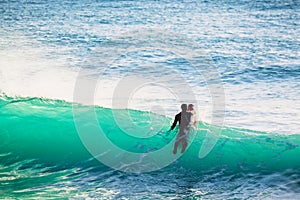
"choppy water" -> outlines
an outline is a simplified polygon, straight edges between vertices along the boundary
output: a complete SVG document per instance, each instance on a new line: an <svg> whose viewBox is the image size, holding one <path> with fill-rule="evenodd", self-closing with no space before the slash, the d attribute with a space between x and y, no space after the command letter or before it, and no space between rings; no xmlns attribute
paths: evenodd
<svg viewBox="0 0 300 200"><path fill-rule="evenodd" d="M178 199L187 198L220 199L232 198L245 199L296 199L299 194L299 149L300 79L299 0L277 1L249 1L245 0L201 1L52 1L0 1L0 89L1 93L0 136L0 198L7 198L114 198ZM73 103L97 104L95 109L96 117L105 134L117 146L130 152L143 153L154 152L172 143L176 132L165 135L173 115L177 113L182 102L195 102L200 121L197 133L187 153L172 164L157 171L134 174L111 169L94 159L82 143L72 108ZM206 134L211 132L213 126L220 130L214 149L201 160L198 155L201 145L205 143ZM78 114L82 127L93 127L81 109ZM118 108L130 108L130 123L122 128L121 120L126 121L126 111ZM90 91L75 89L85 84L95 84ZM117 153L112 160L127 160ZM125 97L129 88L129 97ZM77 76L80 71L84 76Z"/></svg>

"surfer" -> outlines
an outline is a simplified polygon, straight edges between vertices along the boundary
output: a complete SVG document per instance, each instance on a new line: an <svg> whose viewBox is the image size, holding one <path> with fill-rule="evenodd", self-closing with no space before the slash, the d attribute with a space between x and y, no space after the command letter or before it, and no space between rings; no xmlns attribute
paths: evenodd
<svg viewBox="0 0 300 200"><path fill-rule="evenodd" d="M195 129L196 127L197 119L196 115L196 111L194 109L194 105L193 104L189 104L188 107L188 112L190 112L192 114L190 123L191 127Z"/></svg>
<svg viewBox="0 0 300 200"><path fill-rule="evenodd" d="M189 125L190 125L192 113L191 112L187 112L187 104L182 104L181 107L182 111L176 115L173 123L170 129L171 130L173 130L177 124L178 121L179 125L179 130L177 135L176 140L174 147L173 153L175 154L177 153L177 149L179 144L183 144L182 145L181 153L184 153L187 146L187 139L190 127Z"/></svg>

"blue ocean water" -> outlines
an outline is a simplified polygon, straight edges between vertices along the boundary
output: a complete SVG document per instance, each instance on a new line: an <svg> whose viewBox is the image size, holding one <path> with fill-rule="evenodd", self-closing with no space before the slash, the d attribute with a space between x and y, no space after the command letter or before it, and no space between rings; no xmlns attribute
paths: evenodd
<svg viewBox="0 0 300 200"><path fill-rule="evenodd" d="M72 1L30 1L26 0L12 1L0 1L0 72L1 112L0 140L0 197L4 199L68 198L75 199L116 199L194 199L297 199L299 192L299 164L300 92L300 45L299 12L300 4L299 0L273 1L262 0L256 1L243 0L201 1L170 0L160 1L98 1L94 0ZM196 138L186 154L165 168L147 173L128 173L105 166L92 157L78 137L72 104L95 105L96 118L109 138L121 147L134 152L154 151L168 144L176 133L166 134L172 118L180 109L182 102L196 104L199 122ZM222 129L212 150L203 160L197 157L200 146L205 142L205 136L214 125ZM142 138L140 142L113 135L121 132L130 133ZM133 113L129 116L133 123L124 127L118 122L128 120L120 109L128 109ZM100 118L116 111L119 118ZM92 86L79 91L75 88L86 84ZM87 121L84 126L91 126ZM122 159L116 155L115 160ZM86 116L80 112L78 116Z"/></svg>

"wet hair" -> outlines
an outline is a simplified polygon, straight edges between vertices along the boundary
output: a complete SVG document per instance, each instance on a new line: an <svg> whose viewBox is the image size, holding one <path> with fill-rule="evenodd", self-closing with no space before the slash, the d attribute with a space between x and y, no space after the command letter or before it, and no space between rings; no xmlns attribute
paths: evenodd
<svg viewBox="0 0 300 200"><path fill-rule="evenodd" d="M188 107L192 109L190 110L194 110L194 105L193 104L189 104Z"/></svg>
<svg viewBox="0 0 300 200"><path fill-rule="evenodd" d="M182 110L185 111L187 110L187 104L182 104L181 107Z"/></svg>

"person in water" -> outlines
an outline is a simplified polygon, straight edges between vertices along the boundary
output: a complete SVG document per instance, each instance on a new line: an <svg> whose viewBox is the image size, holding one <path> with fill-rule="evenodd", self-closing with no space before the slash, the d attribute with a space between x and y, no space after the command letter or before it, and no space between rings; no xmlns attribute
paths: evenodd
<svg viewBox="0 0 300 200"><path fill-rule="evenodd" d="M187 109L187 104L182 104L181 107L182 111L176 115L173 123L170 130L173 130L177 124L178 122L179 124L179 130L177 135L176 140L174 147L173 152L175 155L177 153L177 149L180 143L182 146L181 153L184 153L186 149L188 142L187 144L188 135L190 127L191 117L192 116L191 112L188 112Z"/></svg>
<svg viewBox="0 0 300 200"><path fill-rule="evenodd" d="M188 107L188 112L190 112L192 114L190 123L191 127L193 127L195 130L197 122L196 111L194 109L194 105L193 104L189 104Z"/></svg>

